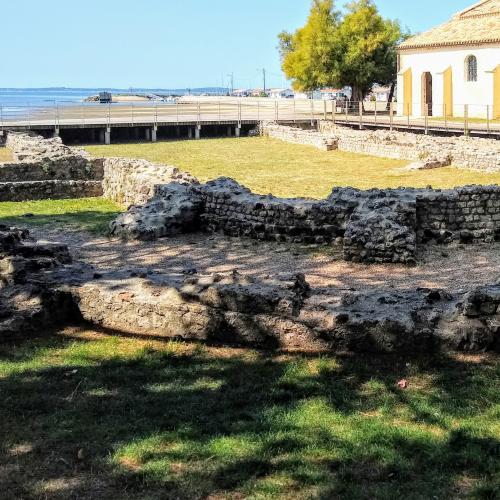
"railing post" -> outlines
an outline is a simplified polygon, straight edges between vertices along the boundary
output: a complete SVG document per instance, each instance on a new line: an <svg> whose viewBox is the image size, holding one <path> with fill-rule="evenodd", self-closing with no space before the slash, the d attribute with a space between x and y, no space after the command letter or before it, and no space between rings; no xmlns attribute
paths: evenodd
<svg viewBox="0 0 500 500"><path fill-rule="evenodd" d="M197 124L199 125L201 122L201 113L200 102L198 99L197 104Z"/></svg>
<svg viewBox="0 0 500 500"><path fill-rule="evenodd" d="M487 105L486 108L487 132L488 135L490 135L490 105Z"/></svg>
<svg viewBox="0 0 500 500"><path fill-rule="evenodd" d="M176 104L176 122L179 123L179 103L177 99Z"/></svg>
<svg viewBox="0 0 500 500"><path fill-rule="evenodd" d="M220 125L221 119L221 100L219 96L218 105L218 119Z"/></svg>
<svg viewBox="0 0 500 500"><path fill-rule="evenodd" d="M424 107L424 131L425 135L428 135L428 115L429 113L428 104L425 104Z"/></svg>
<svg viewBox="0 0 500 500"><path fill-rule="evenodd" d="M111 122L111 104L109 101L108 106L108 112L107 119L108 127L110 126Z"/></svg>
<svg viewBox="0 0 500 500"><path fill-rule="evenodd" d="M325 99L323 102L324 111L323 115L324 113L324 121L328 120L327 119L327 104Z"/></svg>
<svg viewBox="0 0 500 500"><path fill-rule="evenodd" d="M464 107L464 135L467 136L469 135L468 113L468 104L465 104Z"/></svg>
<svg viewBox="0 0 500 500"><path fill-rule="evenodd" d="M375 101L375 111L374 116L375 120L375 124L377 124L377 101Z"/></svg>
<svg viewBox="0 0 500 500"><path fill-rule="evenodd" d="M408 103L407 106L407 125L409 129L411 128L410 117L410 103Z"/></svg>
<svg viewBox="0 0 500 500"><path fill-rule="evenodd" d="M3 131L4 127L3 122L3 106L0 105L0 130L2 133L3 136Z"/></svg>
<svg viewBox="0 0 500 500"><path fill-rule="evenodd" d="M348 119L348 102L346 99L345 104L345 121L347 125Z"/></svg>
<svg viewBox="0 0 500 500"><path fill-rule="evenodd" d="M131 122L133 126L134 124L134 102L132 102L131 105Z"/></svg>
<svg viewBox="0 0 500 500"><path fill-rule="evenodd" d="M392 102L391 101L389 105L390 121L390 131L393 131L393 125L394 103Z"/></svg>
<svg viewBox="0 0 500 500"><path fill-rule="evenodd" d="M337 105L337 102L338 101L334 100L332 102L332 121L334 125L335 123Z"/></svg>
<svg viewBox="0 0 500 500"><path fill-rule="evenodd" d="M158 122L158 104L156 101L155 106L155 117L154 121L155 127L156 129Z"/></svg>
<svg viewBox="0 0 500 500"><path fill-rule="evenodd" d="M443 105L443 113L444 117L445 129L448 130L447 113L447 107L445 102Z"/></svg>
<svg viewBox="0 0 500 500"><path fill-rule="evenodd" d="M296 100L294 96L293 103L293 120L295 124L296 122Z"/></svg>
<svg viewBox="0 0 500 500"><path fill-rule="evenodd" d="M314 99L312 95L311 100L311 104L310 108L311 114L311 125L315 124L314 123Z"/></svg>
<svg viewBox="0 0 500 500"><path fill-rule="evenodd" d="M359 110L359 129L362 130L363 128L363 102L361 101L358 102Z"/></svg>

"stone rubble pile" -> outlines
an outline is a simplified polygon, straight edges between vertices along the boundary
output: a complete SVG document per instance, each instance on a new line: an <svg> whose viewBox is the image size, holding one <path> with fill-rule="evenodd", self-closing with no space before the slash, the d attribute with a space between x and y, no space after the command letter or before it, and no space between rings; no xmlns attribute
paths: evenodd
<svg viewBox="0 0 500 500"><path fill-rule="evenodd" d="M28 231L0 225L0 340L21 335L45 333L49 328L62 324L75 318L74 303L70 295L58 287L59 280L53 280L50 275L57 269L72 262L67 246L55 243L37 242L31 239Z"/></svg>
<svg viewBox="0 0 500 500"><path fill-rule="evenodd" d="M183 233L196 231L199 227L199 221L202 205L202 201L194 186L172 183L167 185L157 186L156 197L147 204L140 206L133 206L126 212L118 216L110 225L110 234L116 236L123 236L127 238L146 240L151 240L162 237L172 236Z"/></svg>
<svg viewBox="0 0 500 500"><path fill-rule="evenodd" d="M389 262L409 264L415 263L417 246L416 222L416 198L414 193L402 191L391 191L373 190L366 195L362 197L360 203L352 214L346 228L343 243L343 251L345 260L357 262ZM334 193L329 199L334 203L336 198Z"/></svg>

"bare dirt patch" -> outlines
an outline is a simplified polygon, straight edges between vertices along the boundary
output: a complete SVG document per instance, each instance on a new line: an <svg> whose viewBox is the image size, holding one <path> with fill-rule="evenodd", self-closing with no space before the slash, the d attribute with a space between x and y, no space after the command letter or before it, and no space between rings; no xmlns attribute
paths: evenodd
<svg viewBox="0 0 500 500"><path fill-rule="evenodd" d="M32 234L37 238L63 242L69 245L75 259L81 260L103 270L145 268L161 273L177 273L188 272L209 273L230 271L236 268L242 273L259 277L273 276L279 273L302 272L312 287L334 287L357 290L388 289L443 288L454 292L496 282L500 277L500 243L429 247L423 250L415 267L388 264L380 265L355 264L340 260L340 256L330 247L311 248L299 245L287 245L226 237L218 235L190 234L148 242L133 241L128 242L91 235L83 232L65 232L54 229L33 229Z"/></svg>

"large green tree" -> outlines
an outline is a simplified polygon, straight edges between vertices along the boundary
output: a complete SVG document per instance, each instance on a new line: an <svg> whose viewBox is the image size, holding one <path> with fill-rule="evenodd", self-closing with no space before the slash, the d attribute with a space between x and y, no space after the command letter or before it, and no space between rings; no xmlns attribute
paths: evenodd
<svg viewBox="0 0 500 500"><path fill-rule="evenodd" d="M357 0L348 4L343 15L336 11L333 0L313 0L310 15L305 25L294 33L282 32L279 36L283 70L288 78L292 79L294 88L298 90L309 91L326 86L333 86L337 87L350 86L353 92L352 100L362 100L370 90L374 84L395 84L397 68L397 46L405 37L398 22L385 19L381 16L372 0Z"/></svg>

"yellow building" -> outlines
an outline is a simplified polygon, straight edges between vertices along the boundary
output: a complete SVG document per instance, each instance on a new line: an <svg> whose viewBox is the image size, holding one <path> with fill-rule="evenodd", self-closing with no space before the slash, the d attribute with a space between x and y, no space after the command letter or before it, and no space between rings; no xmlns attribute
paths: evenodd
<svg viewBox="0 0 500 500"><path fill-rule="evenodd" d="M500 0L484 0L455 15L449 22L423 33L410 38L400 45L398 53L398 114L414 116L432 115L437 116L464 116L466 108L470 117L493 118L500 118Z"/></svg>

